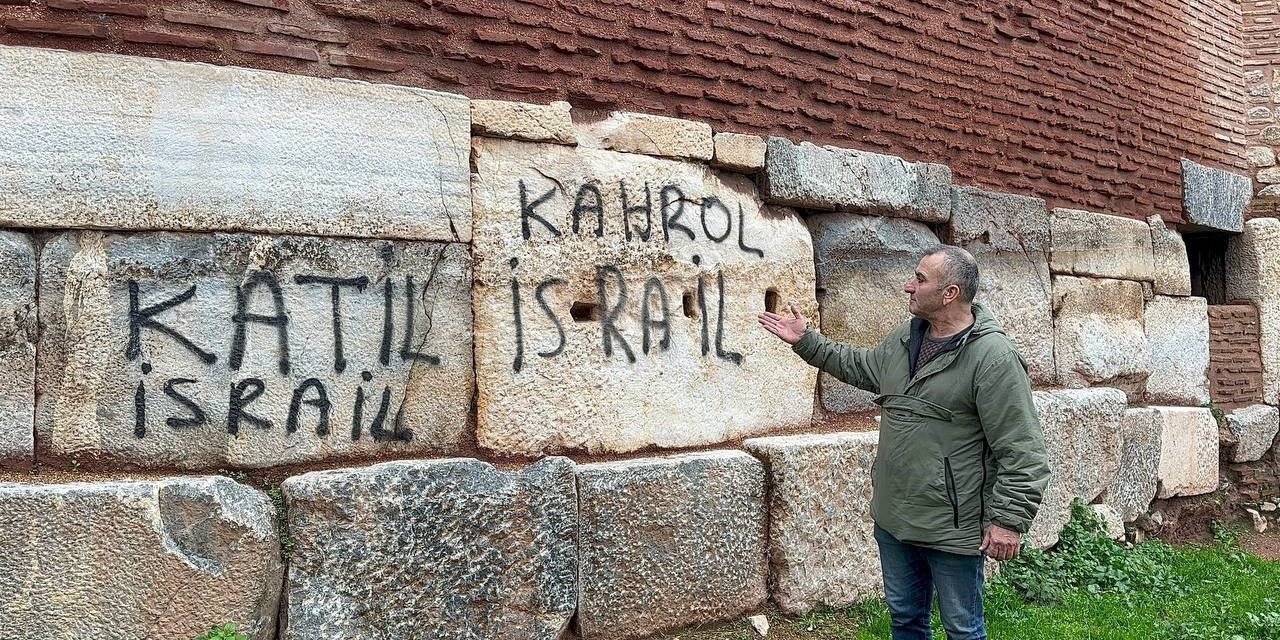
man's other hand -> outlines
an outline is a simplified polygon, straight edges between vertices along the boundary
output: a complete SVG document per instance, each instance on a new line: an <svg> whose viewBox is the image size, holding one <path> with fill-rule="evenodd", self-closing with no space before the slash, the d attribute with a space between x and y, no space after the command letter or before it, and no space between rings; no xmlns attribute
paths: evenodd
<svg viewBox="0 0 1280 640"><path fill-rule="evenodd" d="M993 559L999 561L1009 560L1018 557L1020 550L1021 536L1018 532L1009 530L996 525L988 525L979 551Z"/></svg>
<svg viewBox="0 0 1280 640"><path fill-rule="evenodd" d="M768 311L758 314L758 321L764 328L789 344L793 345L798 342L803 335L807 327L807 321L796 309L793 305L789 305L790 316L776 314Z"/></svg>

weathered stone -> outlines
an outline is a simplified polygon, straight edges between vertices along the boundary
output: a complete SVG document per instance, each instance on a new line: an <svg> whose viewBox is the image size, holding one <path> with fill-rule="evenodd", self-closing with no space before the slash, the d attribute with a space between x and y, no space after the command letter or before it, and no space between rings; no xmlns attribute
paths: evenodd
<svg viewBox="0 0 1280 640"><path fill-rule="evenodd" d="M769 476L770 496L770 535L769 548L772 597L785 612L798 615L820 605L838 608L883 595L877 545L873 537L873 522L870 515L871 469L877 451L878 431L764 438L744 441L744 448L765 461Z"/></svg>
<svg viewBox="0 0 1280 640"><path fill-rule="evenodd" d="M651 114L627 112L613 112L608 118L595 122L578 124L577 138L580 144L591 148L674 158L708 161L714 157L713 133L710 124Z"/></svg>
<svg viewBox="0 0 1280 640"><path fill-rule="evenodd" d="M1049 224L1046 206L1042 199L966 188L954 188L950 242L971 251L979 265L979 292L977 298L991 309L1026 362L1033 382L1052 385L1056 379L1053 348L1053 328L1050 299L1051 283L1048 262Z"/></svg>
<svg viewBox="0 0 1280 640"><path fill-rule="evenodd" d="M1280 183L1280 167L1273 167L1261 169L1256 173L1255 177L1258 182L1265 184L1273 184Z"/></svg>
<svg viewBox="0 0 1280 640"><path fill-rule="evenodd" d="M897 157L834 147L819 147L807 142L796 144L782 137L770 137L767 142L766 166L761 181L763 198L769 203L810 209L848 211L859 213L906 217L927 222L946 222L951 216L951 173L948 166L909 162Z"/></svg>
<svg viewBox="0 0 1280 640"><path fill-rule="evenodd" d="M1246 150L1246 157L1253 166L1258 167L1269 167L1276 165L1276 156L1273 150L1269 147L1248 147Z"/></svg>
<svg viewBox="0 0 1280 640"><path fill-rule="evenodd" d="M766 598L766 524L764 468L759 461L740 451L718 451L660 458L580 465L577 469L579 502L579 585L577 627L583 640L636 638L694 624L737 617L758 607Z"/></svg>
<svg viewBox="0 0 1280 640"><path fill-rule="evenodd" d="M1122 541L1125 537L1125 532L1124 523L1121 518L1119 513L1111 506L1104 504L1092 504L1090 506L1106 526L1106 535L1113 540Z"/></svg>
<svg viewBox="0 0 1280 640"><path fill-rule="evenodd" d="M1153 247L1154 293L1161 295L1189 296L1191 292L1190 270L1188 252L1182 236L1176 231L1167 227L1159 215L1148 217L1148 224L1151 230Z"/></svg>
<svg viewBox="0 0 1280 640"><path fill-rule="evenodd" d="M1274 405L1280 404L1280 218L1257 218L1244 223L1244 233L1229 240L1226 262L1226 298L1250 300L1258 309L1260 320L1260 340L1264 385L1263 402Z"/></svg>
<svg viewBox="0 0 1280 640"><path fill-rule="evenodd" d="M481 136L563 144L577 144L568 102L558 101L546 105L497 100L471 100L470 105L472 134Z"/></svg>
<svg viewBox="0 0 1280 640"><path fill-rule="evenodd" d="M1149 350L1143 324L1144 304L1141 284L1131 281L1053 276L1053 306L1055 317L1055 356L1059 381L1064 387L1112 386L1122 389L1132 400L1140 397L1151 370Z"/></svg>
<svg viewBox="0 0 1280 640"><path fill-rule="evenodd" d="M695 164L599 150L482 139L475 141L475 288L478 437L481 446L506 454L532 455L573 450L624 452L651 446L697 446L810 424L816 371L792 354L787 345L759 327L755 315L766 308L783 311L793 304L810 319L815 317L812 242L802 220L791 211L761 205L748 178Z"/></svg>
<svg viewBox="0 0 1280 640"><path fill-rule="evenodd" d="M0 231L0 374L0 460L32 458L34 443L34 430L36 344L38 329L36 303L36 259L34 246L27 235Z"/></svg>
<svg viewBox="0 0 1280 640"><path fill-rule="evenodd" d="M1226 415L1227 426L1238 442L1232 449L1229 456L1231 462L1250 462L1258 460L1271 448L1280 429L1280 410L1269 405L1258 404L1236 410Z"/></svg>
<svg viewBox="0 0 1280 640"><path fill-rule="evenodd" d="M1156 295L1145 307L1144 322L1150 357L1150 376L1146 382L1145 397L1148 404L1188 405L1199 406L1209 403L1209 382L1206 372L1209 366L1209 342L1208 305L1206 299L1197 297L1177 298Z"/></svg>
<svg viewBox="0 0 1280 640"><path fill-rule="evenodd" d="M1077 210L1054 208L1051 218L1050 268L1056 274L1150 281L1154 279L1153 244L1150 227L1140 220Z"/></svg>
<svg viewBox="0 0 1280 640"><path fill-rule="evenodd" d="M503 472L484 462L467 459L390 462L363 468L315 472L289 478L282 485L294 547L286 585L287 616L281 640L328 638L392 639L418 637L467 639L502 638L557 639L566 631L575 606L577 500L572 461L564 458L546 458L520 472Z"/></svg>
<svg viewBox="0 0 1280 640"><path fill-rule="evenodd" d="M725 169L745 173L756 173L765 167L766 145L763 138L753 135L725 132L719 132L714 135L714 156L711 165Z"/></svg>
<svg viewBox="0 0 1280 640"><path fill-rule="evenodd" d="M925 251L938 244L938 238L924 224L910 220L839 213L828 213L810 217L807 221L813 239L817 284L822 296L820 302L821 330L827 337L862 347L874 347L903 322L909 319L908 296L902 290ZM826 410L841 413L861 412L873 409L873 394L860 390L823 373L820 377L822 405Z"/></svg>
<svg viewBox="0 0 1280 640"><path fill-rule="evenodd" d="M238 231L435 240L470 240L468 99L426 90L147 58L8 46L0 48L0 149L0 226L148 230Z"/></svg>
<svg viewBox="0 0 1280 640"><path fill-rule="evenodd" d="M1157 488L1159 462L1161 457L1163 423L1153 409L1142 407L1126 409L1120 422L1120 455L1114 480L1106 492L1106 503L1117 511L1124 522L1133 521L1146 513L1155 497Z"/></svg>
<svg viewBox="0 0 1280 640"><path fill-rule="evenodd" d="M1238 232L1242 230L1244 213L1252 195L1252 181L1249 177L1201 165L1183 158L1182 162L1183 208L1189 223L1196 226L1217 231Z"/></svg>
<svg viewBox="0 0 1280 640"><path fill-rule="evenodd" d="M1034 392L1033 397L1044 434L1051 476L1037 515L1027 536L1027 543L1043 549L1056 544L1061 529L1070 520L1072 500L1079 499L1089 504L1113 483L1120 463L1121 422L1127 404L1124 394L1115 389L1095 388Z"/></svg>
<svg viewBox="0 0 1280 640"><path fill-rule="evenodd" d="M236 622L238 630L254 640L274 638L282 569L275 511L267 495L223 477L190 477L148 481L63 484L0 484L0 569L1 635L17 638L145 638L161 640L192 640L216 624Z"/></svg>
<svg viewBox="0 0 1280 640"><path fill-rule="evenodd" d="M1154 407L1162 424L1162 447L1158 474L1159 480L1158 498L1199 495L1216 490L1218 483L1219 451L1218 440L1218 424L1208 408L1168 407Z"/></svg>
<svg viewBox="0 0 1280 640"><path fill-rule="evenodd" d="M71 231L48 240L40 262L41 343L38 372L37 430L49 453L59 456L103 456L146 467L202 468L220 466L258 467L311 460L452 451L465 436L472 383L469 251L465 245L235 234L110 234Z"/></svg>

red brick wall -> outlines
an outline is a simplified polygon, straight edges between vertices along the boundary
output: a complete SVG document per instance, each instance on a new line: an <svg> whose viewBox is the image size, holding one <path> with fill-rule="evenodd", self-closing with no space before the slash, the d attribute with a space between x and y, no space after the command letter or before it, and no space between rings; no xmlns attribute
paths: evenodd
<svg viewBox="0 0 1280 640"><path fill-rule="evenodd" d="M1259 314L1253 305L1209 305L1210 340L1210 366L1208 372L1210 384L1210 395L1213 403L1225 412L1261 402L1263 388L1261 355L1259 339Z"/></svg>
<svg viewBox="0 0 1280 640"><path fill-rule="evenodd" d="M213 0L0 0L0 42L192 60L436 88L475 97L545 102L566 98L578 108L619 108L705 120L720 129L775 134L949 164L960 183L1047 197L1051 203L1139 217L1159 213L1174 221L1180 217L1180 157L1223 168L1244 168L1241 116L1244 112L1239 3L1221 0L1188 3L1170 0L863 0L694 0L682 3L641 0Z"/></svg>

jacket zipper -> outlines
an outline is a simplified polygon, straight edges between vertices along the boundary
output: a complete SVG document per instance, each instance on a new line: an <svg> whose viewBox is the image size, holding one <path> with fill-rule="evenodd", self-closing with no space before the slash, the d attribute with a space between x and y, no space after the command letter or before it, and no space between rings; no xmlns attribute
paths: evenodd
<svg viewBox="0 0 1280 640"><path fill-rule="evenodd" d="M958 499L956 492L952 468L948 457L944 457L944 467L946 478L946 487L950 504L952 508L953 516L953 527L959 529Z"/></svg>
<svg viewBox="0 0 1280 640"><path fill-rule="evenodd" d="M986 454L987 450L987 446L984 442L983 455L981 460L982 468L982 483L979 488L980 502L980 515L979 524L980 528L984 525L986 520L985 515L985 492L987 480Z"/></svg>

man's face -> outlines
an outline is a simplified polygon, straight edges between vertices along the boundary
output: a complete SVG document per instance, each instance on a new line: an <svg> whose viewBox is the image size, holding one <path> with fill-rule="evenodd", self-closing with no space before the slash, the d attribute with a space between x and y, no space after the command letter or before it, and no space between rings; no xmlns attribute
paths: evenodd
<svg viewBox="0 0 1280 640"><path fill-rule="evenodd" d="M913 275L905 284L904 291L909 294L909 309L912 315L920 317L928 317L940 310L946 303L945 294L947 286L942 283L944 272L945 255L935 254L921 258Z"/></svg>

